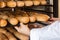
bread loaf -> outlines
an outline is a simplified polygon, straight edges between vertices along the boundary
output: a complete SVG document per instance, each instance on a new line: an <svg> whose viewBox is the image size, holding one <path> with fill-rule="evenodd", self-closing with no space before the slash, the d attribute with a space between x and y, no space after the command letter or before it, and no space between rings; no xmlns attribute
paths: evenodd
<svg viewBox="0 0 60 40"><path fill-rule="evenodd" d="M47 1L41 1L41 5L46 5L47 3Z"/></svg>
<svg viewBox="0 0 60 40"><path fill-rule="evenodd" d="M2 19L8 19L8 16L6 15L2 15Z"/></svg>
<svg viewBox="0 0 60 40"><path fill-rule="evenodd" d="M5 14L3 12L0 16L0 18L4 19L8 19L8 16Z"/></svg>
<svg viewBox="0 0 60 40"><path fill-rule="evenodd" d="M38 14L36 17L38 22L39 21L48 21L48 20L50 17L48 15L44 14Z"/></svg>
<svg viewBox="0 0 60 40"><path fill-rule="evenodd" d="M35 6L40 5L40 1L33 1L34 5L37 5Z"/></svg>
<svg viewBox="0 0 60 40"><path fill-rule="evenodd" d="M8 40L8 38L2 33L0 33L0 40Z"/></svg>
<svg viewBox="0 0 60 40"><path fill-rule="evenodd" d="M28 23L29 22L29 18L27 14L23 12L20 12L20 16L19 14L16 18L22 23Z"/></svg>
<svg viewBox="0 0 60 40"><path fill-rule="evenodd" d="M11 27L7 28L7 30L8 30L12 33L19 39L24 40L28 40L29 38L29 37L16 31L16 30Z"/></svg>
<svg viewBox="0 0 60 40"><path fill-rule="evenodd" d="M0 33L2 33L8 37L8 40L17 40L11 33L6 31L5 29L1 28L0 29Z"/></svg>
<svg viewBox="0 0 60 40"><path fill-rule="evenodd" d="M27 13L29 14L30 22L35 22L36 20L36 15L35 17L34 12L29 12L31 13Z"/></svg>
<svg viewBox="0 0 60 40"><path fill-rule="evenodd" d="M6 7L6 3L4 2L0 2L0 8L2 8Z"/></svg>
<svg viewBox="0 0 60 40"><path fill-rule="evenodd" d="M0 22L0 27L5 27L7 25L7 21L5 19L1 19Z"/></svg>
<svg viewBox="0 0 60 40"><path fill-rule="evenodd" d="M8 7L16 7L16 2L14 1L8 1L7 4Z"/></svg>
<svg viewBox="0 0 60 40"><path fill-rule="evenodd" d="M13 25L17 25L18 24L18 20L15 18L10 18L9 21L9 23Z"/></svg>
<svg viewBox="0 0 60 40"><path fill-rule="evenodd" d="M24 2L22 1L17 1L17 7L23 7L24 6Z"/></svg>
<svg viewBox="0 0 60 40"><path fill-rule="evenodd" d="M33 2L31 1L24 1L26 7L27 6L32 6L33 4Z"/></svg>
<svg viewBox="0 0 60 40"><path fill-rule="evenodd" d="M31 0L21 0L24 1L33 1Z"/></svg>
<svg viewBox="0 0 60 40"><path fill-rule="evenodd" d="M18 20L13 16L15 15L10 15L9 20L8 18L9 23L13 25L17 25L18 24Z"/></svg>
<svg viewBox="0 0 60 40"><path fill-rule="evenodd" d="M1 17L0 19L0 24L1 22ZM0 26L1 28L1 23Z"/></svg>

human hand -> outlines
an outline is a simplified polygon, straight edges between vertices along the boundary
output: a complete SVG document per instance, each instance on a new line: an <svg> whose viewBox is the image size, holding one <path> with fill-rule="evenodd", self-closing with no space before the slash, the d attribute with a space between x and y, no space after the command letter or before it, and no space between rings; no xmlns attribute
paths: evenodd
<svg viewBox="0 0 60 40"><path fill-rule="evenodd" d="M60 18L55 18L53 17L49 20L54 21L55 21L59 19Z"/></svg>
<svg viewBox="0 0 60 40"><path fill-rule="evenodd" d="M28 25L24 25L23 23L20 23L20 27L15 26L15 28L18 32L29 36L30 32L30 28L29 30Z"/></svg>

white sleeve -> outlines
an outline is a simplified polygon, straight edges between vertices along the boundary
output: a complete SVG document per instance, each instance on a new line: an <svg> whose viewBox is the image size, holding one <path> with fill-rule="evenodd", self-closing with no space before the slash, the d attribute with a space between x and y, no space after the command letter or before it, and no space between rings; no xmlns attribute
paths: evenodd
<svg viewBox="0 0 60 40"><path fill-rule="evenodd" d="M37 29L32 29L30 33L30 40L57 40L55 39L60 40L60 21L57 21L55 22L50 25L43 28Z"/></svg>
<svg viewBox="0 0 60 40"><path fill-rule="evenodd" d="M37 29L32 29L30 32L30 40L39 40L39 35Z"/></svg>

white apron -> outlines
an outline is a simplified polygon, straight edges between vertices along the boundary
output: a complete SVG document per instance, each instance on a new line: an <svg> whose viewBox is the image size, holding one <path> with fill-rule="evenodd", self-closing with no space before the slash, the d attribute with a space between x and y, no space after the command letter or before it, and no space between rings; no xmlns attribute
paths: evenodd
<svg viewBox="0 0 60 40"><path fill-rule="evenodd" d="M31 30L30 33L30 40L60 40L60 21L57 21L53 23L52 24L42 28L36 28Z"/></svg>

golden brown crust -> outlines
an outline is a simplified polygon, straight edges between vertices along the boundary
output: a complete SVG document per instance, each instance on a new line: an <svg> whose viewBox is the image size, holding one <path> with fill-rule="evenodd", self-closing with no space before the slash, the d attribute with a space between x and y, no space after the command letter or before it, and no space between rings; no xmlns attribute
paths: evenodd
<svg viewBox="0 0 60 40"><path fill-rule="evenodd" d="M47 1L41 1L41 5L46 5L47 3Z"/></svg>
<svg viewBox="0 0 60 40"><path fill-rule="evenodd" d="M0 20L0 25L1 27L5 27L7 25L7 21L3 19Z"/></svg>
<svg viewBox="0 0 60 40"><path fill-rule="evenodd" d="M8 16L5 14L3 12L0 16L0 18L4 19L8 19Z"/></svg>
<svg viewBox="0 0 60 40"><path fill-rule="evenodd" d="M8 38L2 33L0 33L0 40L8 40Z"/></svg>
<svg viewBox="0 0 60 40"><path fill-rule="evenodd" d="M16 2L14 1L9 1L8 3L7 1L7 6L10 7L16 7Z"/></svg>
<svg viewBox="0 0 60 40"><path fill-rule="evenodd" d="M34 5L40 5L41 4L40 1L33 1Z"/></svg>
<svg viewBox="0 0 60 40"><path fill-rule="evenodd" d="M32 6L33 4L33 2L31 1L24 1L26 7L27 6Z"/></svg>
<svg viewBox="0 0 60 40"><path fill-rule="evenodd" d="M31 22L35 22L36 21L36 17L34 13L35 12L31 12L27 14L29 14L30 23Z"/></svg>
<svg viewBox="0 0 60 40"><path fill-rule="evenodd" d="M36 17L38 22L39 21L48 21L48 20L50 17L48 15L44 14L38 14Z"/></svg>
<svg viewBox="0 0 60 40"><path fill-rule="evenodd" d="M0 2L0 8L4 8L6 5L6 3L4 2Z"/></svg>
<svg viewBox="0 0 60 40"><path fill-rule="evenodd" d="M22 23L28 23L29 22L29 18L27 14L24 12L20 12L20 14L15 17Z"/></svg>
<svg viewBox="0 0 60 40"><path fill-rule="evenodd" d="M5 29L1 28L0 29L0 33L2 33L7 36L9 40L17 40L11 33L6 31Z"/></svg>
<svg viewBox="0 0 60 40"><path fill-rule="evenodd" d="M24 5L24 1L17 1L17 7L23 7Z"/></svg>
<svg viewBox="0 0 60 40"><path fill-rule="evenodd" d="M18 24L18 20L15 18L15 14L14 16L11 12L10 14L7 15L9 15L8 22L13 25L17 25Z"/></svg>
<svg viewBox="0 0 60 40"><path fill-rule="evenodd" d="M28 40L29 38L29 37L16 31L16 30L11 27L7 28L7 30L8 30L12 33L18 38L22 40Z"/></svg>
<svg viewBox="0 0 60 40"><path fill-rule="evenodd" d="M18 20L15 18L9 18L9 20L8 20L10 24L15 25L19 24L18 23Z"/></svg>

